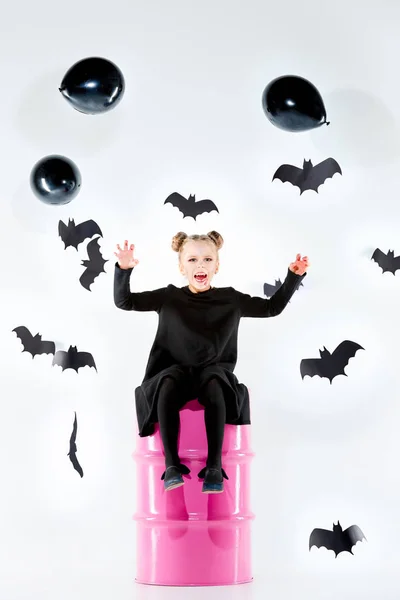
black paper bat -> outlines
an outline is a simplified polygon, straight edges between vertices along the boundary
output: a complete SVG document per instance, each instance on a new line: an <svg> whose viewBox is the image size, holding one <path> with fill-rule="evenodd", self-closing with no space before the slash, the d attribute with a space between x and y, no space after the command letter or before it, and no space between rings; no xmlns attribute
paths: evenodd
<svg viewBox="0 0 400 600"><path fill-rule="evenodd" d="M318 187L324 183L328 178L332 178L335 173L343 174L337 161L332 158L329 158L314 166L311 161L304 160L302 169L292 165L286 164L279 167L275 173L272 180L278 179L284 182L289 182L293 185L299 187L300 191L300 195L307 190L315 190L318 194Z"/></svg>
<svg viewBox="0 0 400 600"><path fill-rule="evenodd" d="M346 340L339 344L332 354L325 348L319 351L321 358L312 358L300 360L300 371L302 379L307 375L311 377L317 375L320 377L325 377L329 379L331 384L335 376L342 375L347 376L343 369L348 365L350 358L354 357L358 349L364 349L358 343Z"/></svg>
<svg viewBox="0 0 400 600"><path fill-rule="evenodd" d="M69 219L67 226L61 219L59 222L58 229L58 233L65 245L65 249L69 246L74 246L78 251L78 245L88 238L90 238L97 234L102 237L102 233L97 223L93 220L88 220L77 225L75 225L74 219Z"/></svg>
<svg viewBox="0 0 400 600"><path fill-rule="evenodd" d="M30 352L33 359L35 355L46 354L55 354L55 343L52 341L42 341L41 336L38 332L34 337L30 332L25 326L19 326L12 330L22 342L23 348L22 352Z"/></svg>
<svg viewBox="0 0 400 600"><path fill-rule="evenodd" d="M69 446L69 451L68 455L72 464L74 468L79 474L82 479L83 475L83 471L81 465L80 465L76 455L77 449L76 442L77 426L77 422L76 411L74 420L73 429L70 439Z"/></svg>
<svg viewBox="0 0 400 600"><path fill-rule="evenodd" d="M66 369L71 368L77 371L78 373L78 369L85 366L94 367L97 373L97 370L94 359L91 353L87 352L78 352L76 346L69 346L68 351L59 350L55 354L52 363L53 367L55 365L61 366L63 371Z"/></svg>
<svg viewBox="0 0 400 600"><path fill-rule="evenodd" d="M344 530L342 528L338 520L337 525L333 524L333 531L317 528L312 531L309 540L309 551L314 544L317 548L325 547L329 550L333 550L336 558L340 552L346 551L354 555L351 548L359 541L363 541L364 538L367 541L361 529L357 525L353 525Z"/></svg>
<svg viewBox="0 0 400 600"><path fill-rule="evenodd" d="M98 241L100 237L98 237L88 243L87 250L89 260L82 260L81 264L86 267L86 269L81 276L79 280L82 286L89 291L91 285L95 279L101 272L105 273L104 266L108 260L103 259Z"/></svg>
<svg viewBox="0 0 400 600"><path fill-rule="evenodd" d="M389 250L387 254L383 252L378 248L376 248L371 258L373 260L382 268L382 273L389 271L394 275L397 270L400 269L400 256L394 257L394 251Z"/></svg>
<svg viewBox="0 0 400 600"><path fill-rule="evenodd" d="M207 199L201 200L197 202L195 200L195 195L189 195L188 199L176 192L174 192L165 200L164 205L170 202L173 206L178 208L180 212L182 212L184 218L188 216L191 217L195 220L198 215L215 210L219 212L216 205L211 200Z"/></svg>
<svg viewBox="0 0 400 600"><path fill-rule="evenodd" d="M282 283L280 279L276 280L275 279L275 284L272 284L264 283L263 291L265 296L269 298L275 294L282 285ZM304 286L300 279L298 286L297 284L296 291L298 290L300 286Z"/></svg>

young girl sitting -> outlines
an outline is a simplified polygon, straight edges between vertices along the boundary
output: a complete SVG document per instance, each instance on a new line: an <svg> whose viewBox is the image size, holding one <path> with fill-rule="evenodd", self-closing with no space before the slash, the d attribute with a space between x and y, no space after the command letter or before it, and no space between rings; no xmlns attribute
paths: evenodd
<svg viewBox="0 0 400 600"><path fill-rule="evenodd" d="M179 253L179 268L189 284L180 288L172 284L152 291L130 292L130 278L132 270L140 262L133 257L134 245L125 240L124 247L117 246L114 282L114 303L121 310L156 311L159 316L157 332L150 353L143 381L135 390L135 401L140 437L154 434L154 424L158 422L165 454L164 489L171 490L184 484L182 475L191 471L181 463L178 453L179 412L188 401L196 398L204 407L204 418L208 444L207 464L197 475L203 481L202 492L207 493L223 492L223 478L228 478L222 466L222 448L225 424L251 424L248 388L238 381L234 373L237 360L237 343L239 322L242 317L262 318L275 316L281 313L306 274L308 259L298 254L289 267L283 284L270 299L255 297L240 292L231 287L216 288L210 285L219 268L219 250L223 244L223 237L214 230L205 235L178 233L172 238L172 249Z"/></svg>

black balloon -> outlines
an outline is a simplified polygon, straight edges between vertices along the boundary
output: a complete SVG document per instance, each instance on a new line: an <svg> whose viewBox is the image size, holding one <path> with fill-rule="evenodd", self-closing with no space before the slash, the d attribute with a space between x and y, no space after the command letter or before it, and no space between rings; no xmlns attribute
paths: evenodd
<svg viewBox="0 0 400 600"><path fill-rule="evenodd" d="M77 195L80 190L81 184L81 175L79 170L75 164L69 159L65 157L57 155L51 155L43 158L36 163L31 172L30 179L30 184L32 189L35 194L42 202L52 205L63 205L69 203Z"/></svg>
<svg viewBox="0 0 400 600"><path fill-rule="evenodd" d="M122 98L125 90L125 84L123 75L117 66L110 61L99 57L90 57L77 62L68 70L63 79L59 90L63 96L67 99L76 110L83 113L92 115L106 112L116 107Z"/></svg>
<svg viewBox="0 0 400 600"><path fill-rule="evenodd" d="M321 95L315 86L307 80L301 77L291 75L279 77L270 82L265 89L262 96L262 104L264 112L271 123L281 129L288 131L295 132L304 131L316 128L324 124L329 124L326 120L326 113L324 104Z"/></svg>

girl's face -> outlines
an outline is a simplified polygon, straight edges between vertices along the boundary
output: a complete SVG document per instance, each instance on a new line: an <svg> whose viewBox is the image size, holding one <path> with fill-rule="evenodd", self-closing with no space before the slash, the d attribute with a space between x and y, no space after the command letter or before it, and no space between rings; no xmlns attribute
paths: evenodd
<svg viewBox="0 0 400 600"><path fill-rule="evenodd" d="M195 293L201 292L210 289L213 276L218 272L219 264L216 247L212 242L200 241L197 242L190 240L184 246L180 259L180 271L188 280L190 290Z"/></svg>

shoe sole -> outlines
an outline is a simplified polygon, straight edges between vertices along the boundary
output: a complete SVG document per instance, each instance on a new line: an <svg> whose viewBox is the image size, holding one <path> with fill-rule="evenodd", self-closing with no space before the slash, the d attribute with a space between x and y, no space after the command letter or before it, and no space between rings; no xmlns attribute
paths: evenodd
<svg viewBox="0 0 400 600"><path fill-rule="evenodd" d="M182 480L182 482L178 482L170 485L169 486L164 488L165 491L169 491L176 488L180 487L185 484L184 483Z"/></svg>
<svg viewBox="0 0 400 600"><path fill-rule="evenodd" d="M202 493L210 494L214 494L221 493L225 490L222 488L217 489L207 488L203 487L202 489Z"/></svg>

